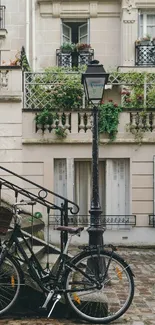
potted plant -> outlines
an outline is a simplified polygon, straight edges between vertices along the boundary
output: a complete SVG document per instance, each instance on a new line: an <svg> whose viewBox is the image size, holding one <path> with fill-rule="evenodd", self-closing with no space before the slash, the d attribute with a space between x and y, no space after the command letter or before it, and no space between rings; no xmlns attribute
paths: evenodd
<svg viewBox="0 0 155 325"><path fill-rule="evenodd" d="M67 42L66 42L62 44L60 48L60 49L62 52L63 53L70 53L74 51L75 49L75 44Z"/></svg>
<svg viewBox="0 0 155 325"><path fill-rule="evenodd" d="M86 43L80 43L76 44L76 50L80 52L80 51L87 52L88 52L91 47L91 45Z"/></svg>
<svg viewBox="0 0 155 325"><path fill-rule="evenodd" d="M151 39L150 35L146 35L146 36L141 38L139 41L140 41L140 45L150 45L150 41Z"/></svg>

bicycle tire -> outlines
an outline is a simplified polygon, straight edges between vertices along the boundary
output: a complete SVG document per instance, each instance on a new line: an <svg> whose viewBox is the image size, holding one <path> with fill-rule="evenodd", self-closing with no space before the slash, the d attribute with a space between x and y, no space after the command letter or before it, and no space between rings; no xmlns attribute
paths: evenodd
<svg viewBox="0 0 155 325"><path fill-rule="evenodd" d="M65 296L67 301L71 307L81 318L94 323L106 324L117 319L124 314L131 304L134 294L134 285L133 274L128 264L118 255L112 252L102 250L99 254L97 250L94 250L90 252L83 252L76 256L71 261L73 264L66 274L66 279L65 286L66 292ZM94 283L84 276L84 274L88 274L93 280L93 278L103 282L101 290L94 288ZM110 260L107 277L103 280L105 265L107 266ZM74 270L74 265L84 272L83 275L78 269ZM68 291L72 289L72 293Z"/></svg>
<svg viewBox="0 0 155 325"><path fill-rule="evenodd" d="M3 261L0 265L0 315L1 315L7 312L15 303L20 293L21 287L22 282L23 284L23 274L20 267L18 262L11 255L7 254L7 255Z"/></svg>

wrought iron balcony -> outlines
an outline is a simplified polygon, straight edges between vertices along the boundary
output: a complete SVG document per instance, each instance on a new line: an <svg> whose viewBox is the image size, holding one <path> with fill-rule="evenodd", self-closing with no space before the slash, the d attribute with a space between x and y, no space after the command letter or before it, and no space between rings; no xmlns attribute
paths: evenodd
<svg viewBox="0 0 155 325"><path fill-rule="evenodd" d="M140 66L155 66L155 44L153 43L148 44L150 45L135 44L135 65Z"/></svg>
<svg viewBox="0 0 155 325"><path fill-rule="evenodd" d="M56 52L56 56L57 66L62 67L77 67L82 65L86 65L90 62L89 61L93 60L94 56L94 50L92 49L87 50L89 51L82 51L76 52L78 51L70 52L63 53L60 49L57 49Z"/></svg>
<svg viewBox="0 0 155 325"><path fill-rule="evenodd" d="M107 229L128 229L132 227L136 226L136 215L101 215L101 220L100 218L101 225ZM81 226L88 227L90 224L90 216L88 215L68 215L68 225L75 226ZM54 227L57 227L61 222L61 215L59 214L55 215L50 216L49 224Z"/></svg>
<svg viewBox="0 0 155 325"><path fill-rule="evenodd" d="M155 227L155 215L149 215L149 225L153 227L154 229Z"/></svg>
<svg viewBox="0 0 155 325"><path fill-rule="evenodd" d="M5 8L7 7L3 6L0 6L0 29L5 29Z"/></svg>

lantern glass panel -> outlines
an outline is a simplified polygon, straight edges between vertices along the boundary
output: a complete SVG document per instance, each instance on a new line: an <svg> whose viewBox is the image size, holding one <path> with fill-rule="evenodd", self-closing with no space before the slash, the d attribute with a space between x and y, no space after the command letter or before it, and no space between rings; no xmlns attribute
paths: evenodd
<svg viewBox="0 0 155 325"><path fill-rule="evenodd" d="M94 102L92 103L100 102L98 101L102 100L104 88L105 88L105 77L100 78L98 77L86 77L85 81L87 90L88 100Z"/></svg>

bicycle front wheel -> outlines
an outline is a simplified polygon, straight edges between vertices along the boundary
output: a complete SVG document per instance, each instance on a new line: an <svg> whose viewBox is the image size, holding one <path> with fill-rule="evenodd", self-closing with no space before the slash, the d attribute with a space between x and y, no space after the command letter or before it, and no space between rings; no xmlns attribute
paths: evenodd
<svg viewBox="0 0 155 325"><path fill-rule="evenodd" d="M118 256L117 254L106 251L99 252L95 251L81 253L79 256L72 259L72 268L68 271L66 279L66 297L70 305L80 317L90 322L106 324L118 318L125 313L125 312L129 307L132 301L134 294L134 284L132 272L130 268L123 259Z"/></svg>
<svg viewBox="0 0 155 325"><path fill-rule="evenodd" d="M22 282L21 270L18 264L10 255L7 255L4 260L0 266L0 315L8 311L13 305L17 299L18 296L20 291L20 286Z"/></svg>

